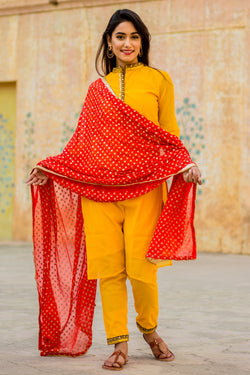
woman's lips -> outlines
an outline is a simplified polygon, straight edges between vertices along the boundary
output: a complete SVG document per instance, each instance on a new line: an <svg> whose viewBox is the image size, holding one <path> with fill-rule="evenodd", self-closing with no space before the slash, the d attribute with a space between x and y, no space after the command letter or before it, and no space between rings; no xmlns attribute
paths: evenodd
<svg viewBox="0 0 250 375"><path fill-rule="evenodd" d="M133 53L133 51L129 51L123 50L121 52L125 54L125 55L129 55Z"/></svg>

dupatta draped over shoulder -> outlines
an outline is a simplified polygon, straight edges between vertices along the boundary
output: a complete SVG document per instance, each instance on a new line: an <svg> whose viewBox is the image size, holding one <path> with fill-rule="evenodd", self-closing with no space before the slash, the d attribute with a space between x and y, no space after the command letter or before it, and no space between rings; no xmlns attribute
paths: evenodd
<svg viewBox="0 0 250 375"><path fill-rule="evenodd" d="M186 149L178 137L163 130L116 97L103 79L99 79L90 85L75 133L60 155L48 158L38 163L38 167L50 177L45 186L32 186L34 254L40 311L39 318L40 329L39 338L39 347L42 355L69 355L73 356L84 354L92 343L92 324L95 302L96 280L88 280L83 218L81 210L81 196L100 202L119 201L137 197L148 192L173 176L170 192L155 230L147 255L148 260L156 263L165 259L180 260L194 259L196 255L195 237L193 225L195 194L195 184L183 182L182 172L194 165Z"/></svg>

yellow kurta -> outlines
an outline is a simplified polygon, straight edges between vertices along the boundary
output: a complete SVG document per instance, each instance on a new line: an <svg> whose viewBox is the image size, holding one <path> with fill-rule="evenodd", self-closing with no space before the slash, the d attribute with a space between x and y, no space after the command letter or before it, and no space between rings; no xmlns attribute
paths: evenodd
<svg viewBox="0 0 250 375"><path fill-rule="evenodd" d="M105 77L108 84L116 96L150 120L172 134L179 135L179 128L175 117L174 100L174 90L172 82L168 74L139 63L127 66L124 70L120 67L116 68ZM123 238L119 238L119 231L117 231L117 237L112 231L112 243L110 243L110 235L107 231L107 223L107 217L115 221L117 208L120 203L97 203L82 197L82 207L84 216L87 248L88 268L88 276L90 279L110 277L123 270L123 263L119 259L124 257L123 250ZM141 212L145 212L143 219L144 226L143 233L135 232L134 228L127 226L127 232L132 231L137 239L142 236L146 238L145 243L140 245L141 257L140 263L144 259L143 264L146 272L140 272L142 267L137 264L137 260L132 258L129 260L128 256L130 247L135 247L135 243L131 244L127 243L125 251L127 271L131 271L130 276L146 281L151 281L153 276L148 271L148 267L152 267L145 258L152 234L160 214L156 209L156 201L159 201L159 208L167 197L166 183L164 183L159 188L149 194L155 197L138 197L129 202L129 206L133 203L136 211L136 206L141 206ZM171 261L160 262L158 266L172 265ZM101 228L105 229L102 235L98 232ZM154 212L155 216L149 215L150 212ZM103 205L103 216L100 211ZM135 228L139 228L137 224Z"/></svg>

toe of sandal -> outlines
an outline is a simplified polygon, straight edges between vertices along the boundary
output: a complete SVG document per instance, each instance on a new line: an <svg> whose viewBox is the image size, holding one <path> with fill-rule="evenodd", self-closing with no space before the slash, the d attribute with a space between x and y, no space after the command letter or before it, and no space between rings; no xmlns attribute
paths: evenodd
<svg viewBox="0 0 250 375"><path fill-rule="evenodd" d="M105 369L114 371L118 371L122 370L124 365L128 362L126 355L120 350L116 351L115 351L109 358L113 357L115 354L115 358L113 364L111 366L103 364L102 368ZM121 356L123 357L125 362L123 363L119 362L118 360L119 356ZM118 364L120 366L118 367L114 366L114 364Z"/></svg>

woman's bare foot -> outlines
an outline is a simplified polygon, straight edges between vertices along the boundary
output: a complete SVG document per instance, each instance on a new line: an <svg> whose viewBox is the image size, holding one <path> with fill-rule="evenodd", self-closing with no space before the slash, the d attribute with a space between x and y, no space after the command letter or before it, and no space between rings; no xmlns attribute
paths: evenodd
<svg viewBox="0 0 250 375"><path fill-rule="evenodd" d="M161 338L155 330L153 333L149 334L143 334L143 336L145 340L150 346L153 353L155 357L156 358L160 360L171 361L175 359L175 358L174 354L170 351L167 345Z"/></svg>
<svg viewBox="0 0 250 375"><path fill-rule="evenodd" d="M122 368L128 361L128 346L127 342L123 342L115 344L115 349L114 354L113 353L104 363L103 368L107 369L111 368ZM119 351L124 354L124 356L120 354L120 355L115 354L116 353L118 352L119 354ZM125 355L125 359L124 357Z"/></svg>

